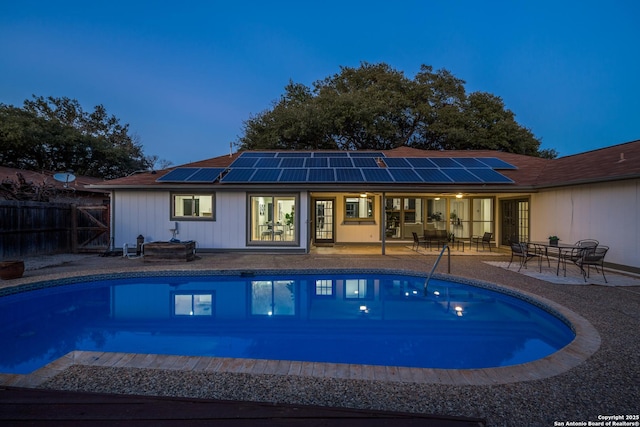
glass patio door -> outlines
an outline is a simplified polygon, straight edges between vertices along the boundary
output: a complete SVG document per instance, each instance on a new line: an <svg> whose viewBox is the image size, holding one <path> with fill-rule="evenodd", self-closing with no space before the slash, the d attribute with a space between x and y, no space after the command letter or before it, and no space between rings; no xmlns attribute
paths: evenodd
<svg viewBox="0 0 640 427"><path fill-rule="evenodd" d="M334 199L316 199L314 203L314 212L315 216L314 227L315 228L314 235L314 239L315 243L335 243L334 230L334 224L335 220L334 211Z"/></svg>
<svg viewBox="0 0 640 427"><path fill-rule="evenodd" d="M520 241L529 241L529 202L527 198L522 200L503 200L501 205L502 209L502 236L501 240L503 245L508 245L508 240L514 238Z"/></svg>

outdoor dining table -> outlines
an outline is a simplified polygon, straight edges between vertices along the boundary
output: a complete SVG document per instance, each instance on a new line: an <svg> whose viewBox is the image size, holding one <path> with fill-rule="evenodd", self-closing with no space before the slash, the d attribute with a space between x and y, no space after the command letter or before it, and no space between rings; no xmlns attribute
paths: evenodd
<svg viewBox="0 0 640 427"><path fill-rule="evenodd" d="M545 249L545 255L548 259L548 253L550 248L557 251L558 256L558 260L556 272L556 275L559 275L559 269L561 261L563 257L563 253L569 253L576 249L580 249L583 247L573 244L563 244L559 242L552 244L548 241L531 241L527 243L529 244L544 247Z"/></svg>

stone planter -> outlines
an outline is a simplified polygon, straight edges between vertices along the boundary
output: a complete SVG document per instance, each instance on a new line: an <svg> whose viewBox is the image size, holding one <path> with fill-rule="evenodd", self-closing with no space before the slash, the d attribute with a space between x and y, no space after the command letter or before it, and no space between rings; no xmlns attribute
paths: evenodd
<svg viewBox="0 0 640 427"><path fill-rule="evenodd" d="M14 279L21 278L24 272L25 267L24 265L24 261L18 260L14 260L12 261L4 261L0 262L0 279L5 280L9 280Z"/></svg>

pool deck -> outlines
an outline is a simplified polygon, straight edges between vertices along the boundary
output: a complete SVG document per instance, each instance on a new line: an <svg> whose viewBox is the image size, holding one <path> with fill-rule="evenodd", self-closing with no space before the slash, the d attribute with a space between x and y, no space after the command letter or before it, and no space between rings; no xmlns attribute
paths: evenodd
<svg viewBox="0 0 640 427"><path fill-rule="evenodd" d="M426 413L487 419L490 425L545 425L554 421L598 421L597 416L607 414L637 414L640 396L640 282L638 278L607 273L610 285L604 286L594 279L587 284L556 284L487 264L508 261L508 254L468 250L464 253L454 251L451 258L451 275L489 282L516 290L542 301L568 318L576 329L576 340L560 351L540 361L509 367L485 369L449 370L238 359L145 355L75 351L28 375L0 374L0 385L10 386L128 394L173 395L177 397L210 398L348 407L360 409ZM203 254L194 262L143 263L141 259L87 255L52 257L58 261L47 262L47 256L28 261L23 279L0 281L2 287L75 276L132 271L250 270L271 269L301 270L310 269L373 268L429 272L438 252L416 252L406 247L388 247L385 255L380 255L380 247L343 247L318 248L309 254L275 254L221 253ZM194 389L184 384L204 382L208 385ZM446 263L443 259L436 272L446 273ZM138 383L130 382L134 375Z"/></svg>

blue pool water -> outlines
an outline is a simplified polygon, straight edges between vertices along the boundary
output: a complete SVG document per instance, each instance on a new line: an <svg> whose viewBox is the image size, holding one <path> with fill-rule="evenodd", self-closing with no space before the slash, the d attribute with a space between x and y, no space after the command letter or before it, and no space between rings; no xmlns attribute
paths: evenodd
<svg viewBox="0 0 640 427"><path fill-rule="evenodd" d="M422 277L385 273L313 274L280 273L271 275L197 276L158 276L96 280L54 286L0 297L0 373L29 373L74 350L250 358L456 369L506 366L533 361L553 353L573 340L575 335L564 321L535 305L501 292L454 282L431 279L425 296Z"/></svg>

